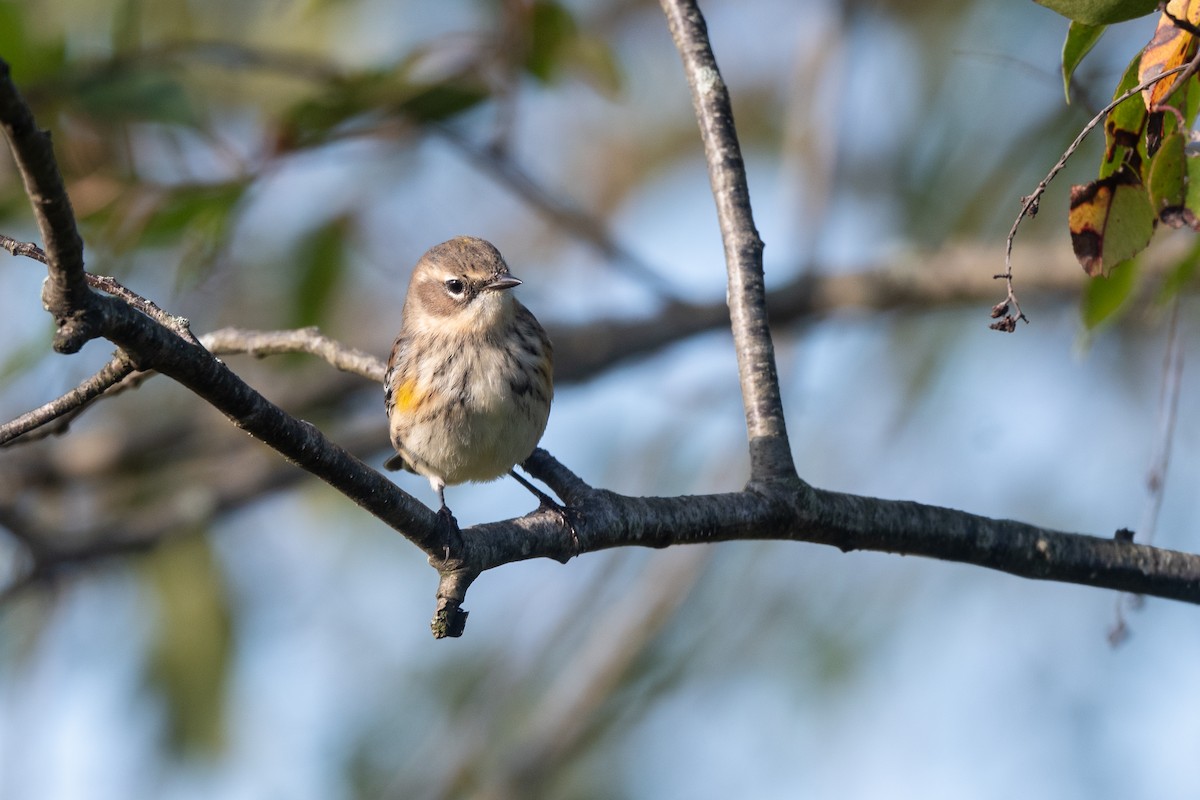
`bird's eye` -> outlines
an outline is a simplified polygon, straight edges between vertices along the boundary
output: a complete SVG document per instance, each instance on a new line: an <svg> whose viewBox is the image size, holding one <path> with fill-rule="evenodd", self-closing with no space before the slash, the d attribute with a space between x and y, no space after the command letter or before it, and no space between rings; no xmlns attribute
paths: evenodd
<svg viewBox="0 0 1200 800"><path fill-rule="evenodd" d="M458 296L464 292L465 287L464 282L456 278L450 278L445 281L446 290L452 295Z"/></svg>

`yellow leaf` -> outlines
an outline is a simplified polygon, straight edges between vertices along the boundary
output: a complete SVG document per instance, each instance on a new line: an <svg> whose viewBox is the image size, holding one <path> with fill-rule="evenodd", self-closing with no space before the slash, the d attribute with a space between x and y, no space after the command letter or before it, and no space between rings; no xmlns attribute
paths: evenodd
<svg viewBox="0 0 1200 800"><path fill-rule="evenodd" d="M1137 254L1149 244L1156 222L1156 215L1145 188L1131 170L1124 167L1107 177L1084 185L1072 187L1068 220L1073 249L1079 262L1089 276L1107 275L1111 268Z"/></svg>
<svg viewBox="0 0 1200 800"><path fill-rule="evenodd" d="M1196 37L1176 25L1168 14L1191 23L1194 27L1200 24L1200 0L1170 0L1161 16L1153 38L1143 50L1138 75L1140 84L1187 62L1195 52ZM1142 94L1148 110L1155 111L1166 99L1175 79L1169 77L1144 90Z"/></svg>

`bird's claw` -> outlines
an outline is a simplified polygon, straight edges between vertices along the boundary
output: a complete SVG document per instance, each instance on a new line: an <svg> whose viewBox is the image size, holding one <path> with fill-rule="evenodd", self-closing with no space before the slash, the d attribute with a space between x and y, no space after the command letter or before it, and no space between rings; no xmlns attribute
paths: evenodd
<svg viewBox="0 0 1200 800"><path fill-rule="evenodd" d="M441 531L443 550L445 560L449 561L453 555L461 552L463 543L459 526L450 509L443 503L436 514Z"/></svg>
<svg viewBox="0 0 1200 800"><path fill-rule="evenodd" d="M555 512L560 519L562 524L571 535L572 545L572 555L580 555L580 541L572 519L573 511L569 507L560 504L547 494L536 487L528 480L514 470L508 473L536 497L539 501L538 511L546 510Z"/></svg>

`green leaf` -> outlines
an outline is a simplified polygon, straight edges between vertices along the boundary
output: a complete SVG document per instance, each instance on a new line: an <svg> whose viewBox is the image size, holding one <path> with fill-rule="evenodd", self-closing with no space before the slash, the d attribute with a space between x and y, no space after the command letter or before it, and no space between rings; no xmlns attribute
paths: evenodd
<svg viewBox="0 0 1200 800"><path fill-rule="evenodd" d="M171 242L188 229L199 229L200 234L209 235L223 231L237 202L241 199L246 187L242 182L184 187L170 191L142 230L142 244L159 244Z"/></svg>
<svg viewBox="0 0 1200 800"><path fill-rule="evenodd" d="M282 138L284 146L312 145L325 139L331 132L360 118L367 119L373 114L385 113L398 114L418 122L432 122L443 121L474 107L490 96L486 87L471 74L453 75L437 82L409 82L404 75L419 59L415 57L391 71L363 73L340 81L329 90L296 104L285 115Z"/></svg>
<svg viewBox="0 0 1200 800"><path fill-rule="evenodd" d="M1156 10L1159 0L1034 0L1039 4L1073 20L1090 25L1106 25L1120 22L1146 15Z"/></svg>
<svg viewBox="0 0 1200 800"><path fill-rule="evenodd" d="M231 612L228 594L216 559L206 539L199 535L177 537L148 554L141 562L142 572L157 604L157 622L150 663L149 678L166 700L172 746L181 753L210 754L219 752L224 740L225 689L233 645Z"/></svg>
<svg viewBox="0 0 1200 800"><path fill-rule="evenodd" d="M111 43L114 53L126 55L136 53L143 45L142 15L141 0L120 0L115 6L111 13L111 26L110 31Z"/></svg>
<svg viewBox="0 0 1200 800"><path fill-rule="evenodd" d="M1073 73L1086 55L1101 37L1106 29L1106 25L1091 25L1073 20L1069 27L1062 54L1062 69L1065 95L1067 103L1070 104L1070 84Z"/></svg>
<svg viewBox="0 0 1200 800"><path fill-rule="evenodd" d="M94 236L117 256L140 247L179 247L177 283L197 275L202 275L224 248L247 184L238 180L227 183L160 188L131 189L114 202L99 208L81 220L88 236Z"/></svg>
<svg viewBox="0 0 1200 800"><path fill-rule="evenodd" d="M374 72L356 75L336 82L328 89L295 104L284 114L284 137L291 144L311 144L324 138L332 130L346 121L379 106L378 99L390 77Z"/></svg>
<svg viewBox="0 0 1200 800"><path fill-rule="evenodd" d="M118 70L91 74L79 81L73 97L81 109L96 119L116 123L154 121L195 127L199 119L182 85L169 73L159 70Z"/></svg>
<svg viewBox="0 0 1200 800"><path fill-rule="evenodd" d="M60 36L46 42L31 34L26 23L27 14L39 13L35 4L0 2L0 55L11 67L14 79L23 84L34 82L59 72L65 63L65 43Z"/></svg>
<svg viewBox="0 0 1200 800"><path fill-rule="evenodd" d="M1145 146L1143 136L1147 118L1147 110L1140 95L1135 94L1110 111L1105 121L1106 151L1099 172L1099 178L1106 178L1115 172L1124 164L1128 163L1135 169L1140 169L1141 161L1145 154ZM1131 61L1113 94L1114 100L1138 85L1138 73L1140 58L1140 51Z"/></svg>
<svg viewBox="0 0 1200 800"><path fill-rule="evenodd" d="M606 42L583 31L567 9L559 3L548 0L540 0L532 5L530 16L529 47L524 66L525 70L542 83L551 83L569 69L602 93L613 95L620 89L622 78L616 57Z"/></svg>
<svg viewBox="0 0 1200 800"><path fill-rule="evenodd" d="M179 244L186 236L207 240L211 247L218 246L227 230L235 209L246 188L246 183L236 181L222 184L193 185L129 193L118 202L102 208L85 219L87 223L100 225L107 245L119 253L141 246L163 246Z"/></svg>
<svg viewBox="0 0 1200 800"><path fill-rule="evenodd" d="M1175 265L1165 277L1159 290L1157 299L1159 303L1166 303L1190 285L1194 281L1200 261L1200 239L1192 247Z"/></svg>
<svg viewBox="0 0 1200 800"><path fill-rule="evenodd" d="M567 46L576 38L578 29L575 20L563 6L550 0L540 0L532 5L530 17L530 44L525 64L526 71L543 82L548 83L554 78L562 59L562 55Z"/></svg>
<svg viewBox="0 0 1200 800"><path fill-rule="evenodd" d="M1152 206L1161 220L1172 227L1181 227L1184 223L1183 215L1187 184L1187 164L1185 156L1186 136L1177 132L1166 137L1149 163L1147 185Z"/></svg>
<svg viewBox="0 0 1200 800"><path fill-rule="evenodd" d="M1153 234L1157 217L1147 191L1136 174L1126 166L1109 177L1071 188L1068 220L1073 249L1081 265L1091 277L1107 273L1112 267L1131 258L1147 246Z"/></svg>
<svg viewBox="0 0 1200 800"><path fill-rule="evenodd" d="M321 323L327 318L327 310L333 307L333 297L345 273L345 245L349 224L345 217L337 217L306 236L299 244L296 262L299 274L292 305L292 326L304 327Z"/></svg>
<svg viewBox="0 0 1200 800"><path fill-rule="evenodd" d="M576 41L571 53L571 61L584 79L595 89L611 96L616 95L623 83L623 76L617 58L608 43L596 37L580 36Z"/></svg>
<svg viewBox="0 0 1200 800"><path fill-rule="evenodd" d="M489 93L481 87L467 84L444 83L421 88L398 105L397 110L404 115L420 122L436 122L443 121L471 109L489 97Z"/></svg>
<svg viewBox="0 0 1200 800"><path fill-rule="evenodd" d="M1081 311L1084 324L1088 329L1092 329L1115 316L1129 298L1136 284L1137 264L1136 259L1130 259L1112 268L1107 276L1089 281L1084 293Z"/></svg>
<svg viewBox="0 0 1200 800"><path fill-rule="evenodd" d="M1187 187L1184 199L1184 208L1185 222L1195 230L1200 230L1200 155L1188 155L1186 159Z"/></svg>

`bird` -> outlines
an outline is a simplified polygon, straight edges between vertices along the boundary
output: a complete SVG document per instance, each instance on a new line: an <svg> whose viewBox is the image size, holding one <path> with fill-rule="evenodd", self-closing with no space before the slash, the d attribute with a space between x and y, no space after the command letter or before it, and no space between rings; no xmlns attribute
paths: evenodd
<svg viewBox="0 0 1200 800"><path fill-rule="evenodd" d="M510 474L546 503L556 504L512 469L531 455L545 431L553 398L553 346L537 318L512 293L522 282L512 274L498 249L485 239L461 235L428 249L413 268L403 307L401 326L390 353L384 384L390 441L397 453L385 462L386 469L403 469L426 477L439 500L439 517L454 521L445 501L444 487L469 482L488 482Z"/></svg>

